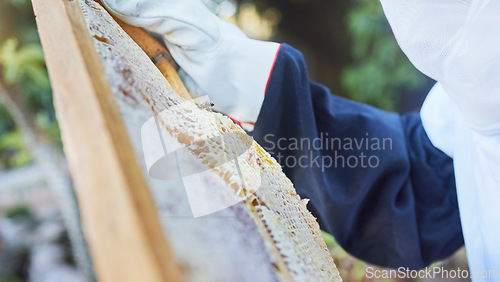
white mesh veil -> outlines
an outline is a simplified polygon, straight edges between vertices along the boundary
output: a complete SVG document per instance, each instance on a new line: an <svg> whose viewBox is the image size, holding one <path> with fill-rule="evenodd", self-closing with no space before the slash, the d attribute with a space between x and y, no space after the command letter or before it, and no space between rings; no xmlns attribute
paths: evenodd
<svg viewBox="0 0 500 282"><path fill-rule="evenodd" d="M446 92L457 105L468 123L475 129L484 133L499 132L500 126L500 1L493 0L381 0L382 6L400 46L413 64L423 73L440 82Z"/></svg>

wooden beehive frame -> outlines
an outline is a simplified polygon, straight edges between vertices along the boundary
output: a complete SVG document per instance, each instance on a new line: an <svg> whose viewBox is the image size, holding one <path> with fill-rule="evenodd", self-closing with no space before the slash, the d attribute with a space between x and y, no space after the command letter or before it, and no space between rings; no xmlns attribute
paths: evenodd
<svg viewBox="0 0 500 282"><path fill-rule="evenodd" d="M129 82L104 76L114 72L115 63L126 57L137 58L126 53L106 53L112 50L107 44L113 42L119 46L136 46L133 53L142 60L128 64L138 77L145 70L150 70L141 79L152 83L145 89L156 88L148 97L138 96L136 101L143 99L152 112L162 112L167 105L165 101L176 103L187 101L189 94L178 76L168 51L145 31L112 18L101 6L92 1L60 0L32 0L42 43L54 92L54 102L80 206L83 224L98 278L103 281L180 281L194 273L189 271L194 257L184 256L179 262L187 267L185 273L176 262L180 254L192 253L171 250L162 228L150 188L154 187L145 176L134 150L140 143L126 133L130 128L129 115L135 116L135 108L126 114L120 113L124 106L117 93L121 93L120 87ZM241 231L239 224L246 222L246 232L254 232L254 241L237 241L235 250L246 249L247 255L252 245L266 255L261 257L254 253L261 265L252 263L252 267L267 268L269 277L287 281L310 278L340 281L340 277L314 218L307 210L306 203L296 193L292 183L287 179L278 163L256 143L252 141L252 146L247 152L246 171L259 174L264 182L261 189L248 194L244 202L232 211L243 211L234 223L227 233L219 233L211 239L225 245L227 237ZM219 134L223 132L232 131L248 137L243 130L222 115L201 110L193 102L191 110L177 111L174 119L168 119L164 126L176 134L172 128L189 120L196 120L181 130L195 138L200 133ZM99 29L107 25L114 30L118 29L124 41L108 40ZM235 170L224 168L216 177L236 175ZM169 233L172 242L179 243L180 233ZM208 115L218 123L216 128L207 123ZM239 265L251 265L243 263L237 265L225 264L226 269L238 269ZM228 178L224 179L226 184L241 185ZM142 51L157 65L157 71ZM208 266L202 275L216 268ZM201 242L202 238L193 239L189 243ZM251 276L255 272L248 268L246 274ZM248 139L237 139L245 145ZM220 144L212 148L220 151ZM88 17L97 11L97 17ZM211 255L202 257L208 260ZM120 65L119 73L124 70ZM143 93L136 89L134 93Z"/></svg>
<svg viewBox="0 0 500 282"><path fill-rule="evenodd" d="M87 28L78 2L73 0L33 0L33 6L54 94L54 102L69 163L78 196L84 229L88 240L97 276L101 281L182 281L182 272L176 264L162 229L154 203L128 137L108 82L105 78L102 64L93 44ZM183 86L177 77L170 81L179 92ZM161 64L172 73L173 67L165 60Z"/></svg>

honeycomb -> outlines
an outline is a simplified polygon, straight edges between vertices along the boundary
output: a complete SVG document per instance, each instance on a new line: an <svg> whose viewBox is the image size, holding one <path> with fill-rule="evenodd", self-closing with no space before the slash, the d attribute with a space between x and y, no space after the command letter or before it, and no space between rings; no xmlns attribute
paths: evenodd
<svg viewBox="0 0 500 282"><path fill-rule="evenodd" d="M149 135L140 132L140 126L148 119L154 117L163 131L180 147L184 148L192 162L205 167L206 183L214 189L223 189L238 200L227 209L197 218L186 216L189 204L183 197L182 185L172 180L162 181L147 179L156 201L165 231L179 263L186 269L189 281L341 281L338 271L323 239L318 224L306 207L307 201L297 195L292 183L283 173L279 164L241 128L224 115L202 109L193 101L177 95L168 82L144 53L99 4L91 0L79 0L82 10L97 51L103 63L107 80L110 84L132 143L139 159L143 159L142 146ZM143 162L144 174L148 176L150 165Z"/></svg>

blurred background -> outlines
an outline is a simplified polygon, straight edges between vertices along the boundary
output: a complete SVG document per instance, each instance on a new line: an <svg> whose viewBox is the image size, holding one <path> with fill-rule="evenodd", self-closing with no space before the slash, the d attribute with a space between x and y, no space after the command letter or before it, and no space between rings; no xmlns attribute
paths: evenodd
<svg viewBox="0 0 500 282"><path fill-rule="evenodd" d="M93 281L92 267L82 234L76 200L65 160L52 102L51 89L45 66L30 0L0 0L0 281ZM329 87L333 93L387 110L399 112L418 111L433 81L418 72L399 49L377 0L346 0L342 1L324 0L204 0L208 7L221 17L238 25L249 37L288 43L303 52L312 79ZM348 255L336 244L334 238L325 233L324 238L331 249L344 281L376 281L365 278L366 264ZM463 248L450 259L435 264L449 269L468 268ZM378 281L397 281L387 279Z"/></svg>

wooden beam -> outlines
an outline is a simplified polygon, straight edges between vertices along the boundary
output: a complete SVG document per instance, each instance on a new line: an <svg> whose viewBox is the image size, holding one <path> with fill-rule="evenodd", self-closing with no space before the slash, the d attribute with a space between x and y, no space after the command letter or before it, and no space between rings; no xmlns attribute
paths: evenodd
<svg viewBox="0 0 500 282"><path fill-rule="evenodd" d="M78 2L74 0L32 0L43 48L54 93L54 101L66 153L77 192L84 227L99 281L181 281L183 276L172 255L157 214L156 208L130 142L108 82L105 77L103 67L90 36Z"/></svg>

